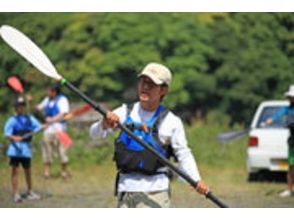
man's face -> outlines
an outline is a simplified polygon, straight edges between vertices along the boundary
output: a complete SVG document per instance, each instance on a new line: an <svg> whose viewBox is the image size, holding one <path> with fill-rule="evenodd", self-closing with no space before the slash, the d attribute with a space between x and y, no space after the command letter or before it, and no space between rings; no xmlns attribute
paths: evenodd
<svg viewBox="0 0 294 220"><path fill-rule="evenodd" d="M294 104L294 97L289 97L289 101L293 104Z"/></svg>
<svg viewBox="0 0 294 220"><path fill-rule="evenodd" d="M17 114L24 114L25 112L25 105L17 105L15 108Z"/></svg>
<svg viewBox="0 0 294 220"><path fill-rule="evenodd" d="M137 86L137 93L140 101L143 102L160 102L161 97L167 93L167 88L166 86L156 85L149 77L145 76L141 76L139 79Z"/></svg>
<svg viewBox="0 0 294 220"><path fill-rule="evenodd" d="M52 99L56 97L56 91L55 90L50 88L49 90L48 88L48 92L47 92L49 97Z"/></svg>

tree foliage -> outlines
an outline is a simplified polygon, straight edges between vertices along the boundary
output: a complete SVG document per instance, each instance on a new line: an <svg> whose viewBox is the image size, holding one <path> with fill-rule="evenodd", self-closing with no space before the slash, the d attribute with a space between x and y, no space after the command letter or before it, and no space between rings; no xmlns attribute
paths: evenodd
<svg viewBox="0 0 294 220"><path fill-rule="evenodd" d="M291 75L293 71L294 37L293 33L294 15L290 13L0 13L1 24L9 24L23 31L41 47L50 58L60 73L71 81L83 91L88 94L98 102L108 102L114 107L123 102L130 102L136 99L135 85L137 75L148 62L159 62L168 66L173 71L173 82L168 95L164 100L165 104L187 119L191 119L197 114L204 117L211 111L218 111L231 117L232 122L248 122L259 102L266 99L281 99L291 82ZM2 85L9 74L20 74L26 83L26 90L33 94L35 100L40 100L45 94L45 88L51 81L41 74L1 41L0 46L0 71ZM1 111L5 111L15 96L3 85L0 90L1 102ZM72 102L76 99L68 93Z"/></svg>

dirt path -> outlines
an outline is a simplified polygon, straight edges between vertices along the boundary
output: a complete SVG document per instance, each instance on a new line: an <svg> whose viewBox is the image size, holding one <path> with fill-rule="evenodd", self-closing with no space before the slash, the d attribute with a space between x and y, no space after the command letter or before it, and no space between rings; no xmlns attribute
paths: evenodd
<svg viewBox="0 0 294 220"><path fill-rule="evenodd" d="M48 180L43 179L41 175L41 167L35 167L34 180L35 189L44 198L38 202L27 201L20 204L15 204L11 201L9 171L9 167L1 167L0 174L0 207L102 207L115 207L116 203L116 199L113 195L113 186L115 171L113 165L105 165L101 166L93 165L81 170L72 172L73 178L67 182L57 177L58 171L55 172L56 177ZM231 207L294 207L294 197L288 198L279 198L278 193L285 187L285 183L248 183L245 179L246 174L245 171L229 170L217 170L209 168L205 168L206 172L202 172L202 175L211 186L214 193ZM175 180L172 184L172 207L216 207L213 203L200 196L196 193L185 183ZM20 185L24 187L23 176L21 175L21 181Z"/></svg>

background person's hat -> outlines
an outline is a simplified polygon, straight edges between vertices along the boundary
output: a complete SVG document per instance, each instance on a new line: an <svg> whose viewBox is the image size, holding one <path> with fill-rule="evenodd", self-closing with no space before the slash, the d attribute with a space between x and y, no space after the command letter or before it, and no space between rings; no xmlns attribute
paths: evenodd
<svg viewBox="0 0 294 220"><path fill-rule="evenodd" d="M289 88L289 89L285 94L285 96L290 97L294 97L294 85L290 85Z"/></svg>
<svg viewBox="0 0 294 220"><path fill-rule="evenodd" d="M24 98L22 97L18 97L16 101L15 102L15 106L24 105L26 105L26 102Z"/></svg>
<svg viewBox="0 0 294 220"><path fill-rule="evenodd" d="M172 77L170 70L165 66L161 64L155 63L149 63L142 71L138 76L139 77L144 76L148 76L154 83L158 85L162 85L164 84L168 85L171 83Z"/></svg>

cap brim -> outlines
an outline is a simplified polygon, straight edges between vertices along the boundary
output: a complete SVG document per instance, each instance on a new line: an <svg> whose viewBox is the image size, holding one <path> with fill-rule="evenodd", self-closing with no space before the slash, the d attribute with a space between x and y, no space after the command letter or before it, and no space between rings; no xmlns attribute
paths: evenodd
<svg viewBox="0 0 294 220"><path fill-rule="evenodd" d="M165 83L160 80L154 77L153 75L146 73L142 72L144 73L140 73L138 76L138 77L145 76L151 79L156 85L161 85Z"/></svg>
<svg viewBox="0 0 294 220"><path fill-rule="evenodd" d="M27 104L24 102L18 102L20 103L15 103L15 106L20 106L21 105L25 106Z"/></svg>

